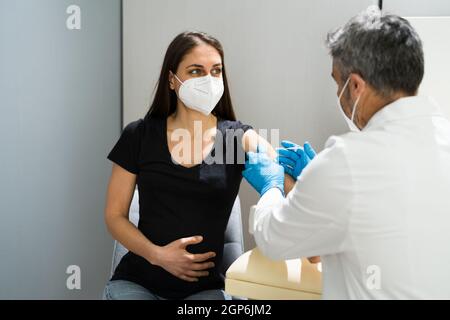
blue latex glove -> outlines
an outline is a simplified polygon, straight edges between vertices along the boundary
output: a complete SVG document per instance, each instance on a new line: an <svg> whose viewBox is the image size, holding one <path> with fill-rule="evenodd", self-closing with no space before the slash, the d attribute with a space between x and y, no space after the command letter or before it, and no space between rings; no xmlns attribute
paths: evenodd
<svg viewBox="0 0 450 320"><path fill-rule="evenodd" d="M245 164L246 169L242 172L243 176L256 191L262 196L265 192L274 187L279 188L284 196L284 171L283 166L279 165L269 157L267 153L258 146L257 152L251 152L247 153L248 158Z"/></svg>
<svg viewBox="0 0 450 320"><path fill-rule="evenodd" d="M282 141L281 144L284 148L279 148L277 151L278 155L277 160L284 168L285 172L291 176L296 180L303 170L316 155L316 153L310 144L306 141L303 147L289 141Z"/></svg>

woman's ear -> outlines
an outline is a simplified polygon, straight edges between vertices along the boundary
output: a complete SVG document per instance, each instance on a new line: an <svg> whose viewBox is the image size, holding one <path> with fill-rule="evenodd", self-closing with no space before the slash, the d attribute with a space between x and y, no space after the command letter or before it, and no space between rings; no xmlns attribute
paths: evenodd
<svg viewBox="0 0 450 320"><path fill-rule="evenodd" d="M174 79L173 73L170 70L169 72L169 78L168 76L169 82L169 86L171 90L175 90Z"/></svg>
<svg viewBox="0 0 450 320"><path fill-rule="evenodd" d="M349 85L349 90L352 100L354 101L359 97L362 95L366 88L366 82L359 74L353 73L349 76L351 77Z"/></svg>

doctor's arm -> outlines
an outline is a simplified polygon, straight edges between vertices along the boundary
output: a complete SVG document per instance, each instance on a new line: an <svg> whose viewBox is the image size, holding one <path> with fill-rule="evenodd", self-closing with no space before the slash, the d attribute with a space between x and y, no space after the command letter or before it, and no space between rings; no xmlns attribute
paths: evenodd
<svg viewBox="0 0 450 320"><path fill-rule="evenodd" d="M344 248L347 232L347 226L352 198L352 184L350 172L343 149L335 140L331 140L331 146L327 148L304 170L290 194L285 199L279 189L273 188L264 193L257 205L254 217L254 236L259 249L267 256L276 260L282 260L331 254L340 252Z"/></svg>

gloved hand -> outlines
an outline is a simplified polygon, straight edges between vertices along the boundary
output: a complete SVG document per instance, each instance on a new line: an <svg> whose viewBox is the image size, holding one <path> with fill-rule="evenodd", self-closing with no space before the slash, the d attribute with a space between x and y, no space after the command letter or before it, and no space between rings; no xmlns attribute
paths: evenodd
<svg viewBox="0 0 450 320"><path fill-rule="evenodd" d="M291 176L296 180L303 170L316 155L316 153L310 144L306 142L303 147L300 146L289 141L282 141L281 145L284 147L277 150L278 155L277 160L284 168L285 172Z"/></svg>
<svg viewBox="0 0 450 320"><path fill-rule="evenodd" d="M284 171L283 166L279 165L269 157L265 150L261 150L261 146L258 146L257 152L248 152L247 154L248 158L245 164L246 169L242 172L243 176L256 191L262 196L265 192L274 187L279 188L284 196Z"/></svg>

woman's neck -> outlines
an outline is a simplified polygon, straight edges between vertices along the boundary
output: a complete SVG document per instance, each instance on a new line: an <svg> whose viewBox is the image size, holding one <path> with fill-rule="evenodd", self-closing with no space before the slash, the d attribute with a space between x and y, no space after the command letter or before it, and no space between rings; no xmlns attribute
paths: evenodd
<svg viewBox="0 0 450 320"><path fill-rule="evenodd" d="M217 118L213 114L205 115L197 111L188 108L183 105L178 105L176 112L171 115L168 119L172 130L181 128L186 129L193 134L196 122L198 127L199 123L197 122L201 122L201 127L205 130L207 130L217 126Z"/></svg>

